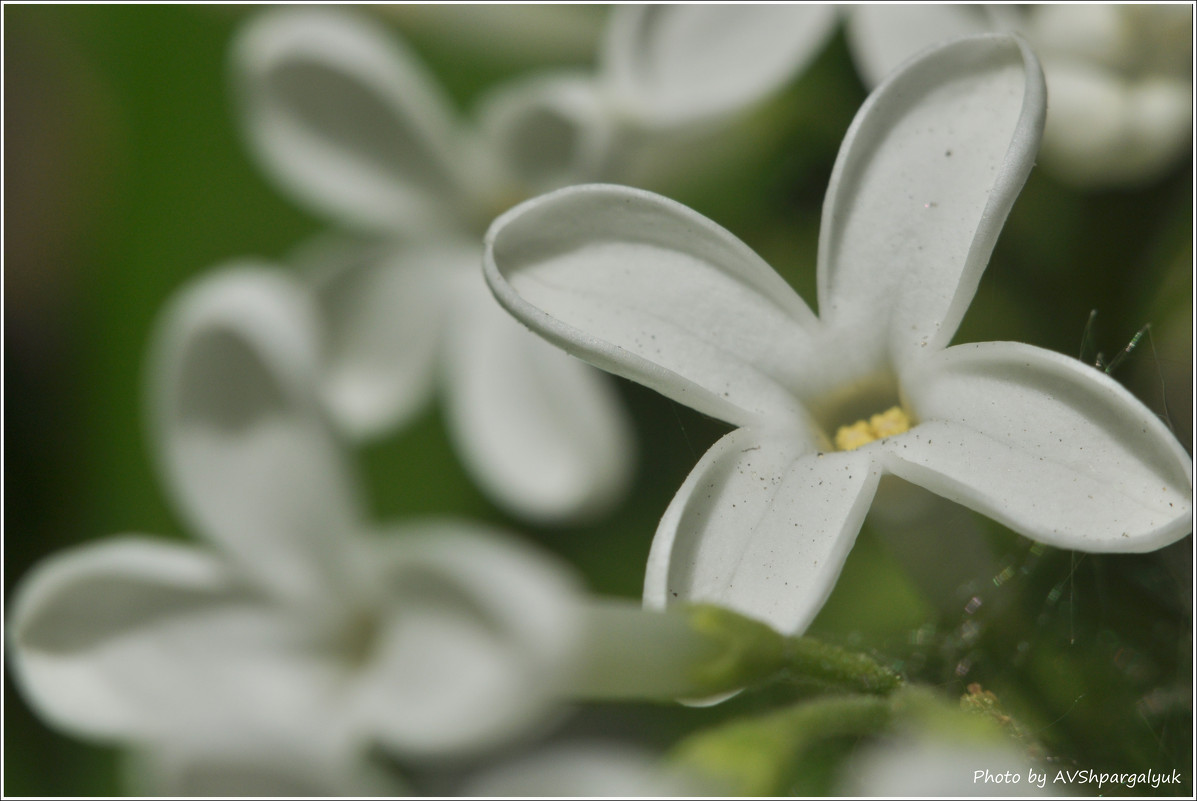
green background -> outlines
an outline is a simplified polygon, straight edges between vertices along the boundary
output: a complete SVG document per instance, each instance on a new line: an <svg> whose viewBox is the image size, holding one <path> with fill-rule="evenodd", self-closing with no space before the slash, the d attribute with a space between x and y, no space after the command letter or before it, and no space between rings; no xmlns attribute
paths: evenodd
<svg viewBox="0 0 1197 801"><path fill-rule="evenodd" d="M252 165L239 137L228 87L226 50L247 7L5 6L5 600L32 565L54 551L124 531L188 538L167 503L148 459L142 419L143 358L152 321L165 300L190 277L244 254L277 259L326 225L286 201ZM1182 769L1191 792L1192 539L1144 556L1099 556L1044 550L961 509L993 551L1000 571L949 587L958 605L940 603L913 556L867 528L814 632L861 649L955 696L974 680L993 690L1062 765L1111 770ZM1019 340L1088 359L1115 353L1148 321L1153 332L1115 373L1192 448L1192 161L1186 158L1164 179L1136 190L1078 193L1037 168L1016 205L956 341ZM593 591L636 598L655 522L697 457L727 428L632 384L619 385L637 421L642 456L634 495L615 515L583 529L531 529L505 516L472 487L450 448L435 405L412 426L359 453L379 520L442 512L494 521L522 532L579 565ZM839 141L865 95L838 33L815 63L750 122L765 134L757 151L676 188L675 196L735 232L779 270L805 298L812 299L819 210ZM441 19L430 9L395 12L369 9L410 42L465 110L481 91L504 78L553 64L590 65L605 10L593 6L559 10L571 28L545 45L502 46ZM8 795L94 795L120 793L118 750L60 735L42 726L15 693L6 671L4 792ZM715 710L644 706L590 708L579 713L579 730L635 735L659 746L712 721L767 707L787 691L736 700ZM806 791L825 790L827 778L812 768ZM843 752L831 748L820 758L827 774ZM1082 346L1091 309L1099 311L1089 344Z"/></svg>

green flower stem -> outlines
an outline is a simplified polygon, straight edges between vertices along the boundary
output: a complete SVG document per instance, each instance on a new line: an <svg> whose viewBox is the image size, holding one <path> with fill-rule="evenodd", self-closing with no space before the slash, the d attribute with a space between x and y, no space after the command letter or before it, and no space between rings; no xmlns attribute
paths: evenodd
<svg viewBox="0 0 1197 801"><path fill-rule="evenodd" d="M791 773L805 750L818 741L834 737L878 733L890 725L894 712L894 704L890 698L870 695L833 696L807 702L759 717L739 720L698 733L683 740L674 748L669 758L671 765L681 771L708 779L713 787L726 794L756 796L784 794L792 780Z"/></svg>
<svg viewBox="0 0 1197 801"><path fill-rule="evenodd" d="M883 666L864 654L853 652L806 637L794 637L786 640L786 667L789 678L796 681L808 681L838 689L875 694L887 694L903 686L903 680L899 674Z"/></svg>

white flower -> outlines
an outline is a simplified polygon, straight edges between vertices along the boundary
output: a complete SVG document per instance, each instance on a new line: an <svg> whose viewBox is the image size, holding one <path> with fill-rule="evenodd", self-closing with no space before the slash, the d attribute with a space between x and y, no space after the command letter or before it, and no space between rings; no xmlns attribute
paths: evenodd
<svg viewBox="0 0 1197 801"><path fill-rule="evenodd" d="M848 39L859 69L868 84L875 85L907 58L925 47L956 37L992 31L1016 31L1024 34L1043 63L1050 100L1041 156L1045 166L1064 179L1081 186L1135 185L1156 179L1191 150L1192 110L1192 5L1092 5L1071 3L1036 5L1020 10L1000 6L926 5L875 5L855 7L848 18Z"/></svg>
<svg viewBox="0 0 1197 801"><path fill-rule="evenodd" d="M316 767L352 764L365 748L376 745L414 757L490 747L540 719L557 693L578 633L572 578L554 563L477 526L443 520L368 531L345 462L314 398L318 336L306 292L283 275L255 266L214 273L183 294L164 315L151 365L152 436L168 487L184 518L208 543L201 547L141 536L126 536L79 547L48 559L28 576L15 596L9 655L25 697L48 722L75 734L170 752L229 755L250 760L257 751L292 754Z"/></svg>
<svg viewBox="0 0 1197 801"><path fill-rule="evenodd" d="M807 41L820 40L833 15L816 7L702 7L621 7L614 15L599 74L546 73L503 86L480 102L477 125L465 126L455 119L451 105L400 41L361 19L331 10L289 10L265 14L245 29L234 51L234 76L248 140L261 165L291 196L323 216L382 240L382 245L322 244L304 253L329 326L325 395L337 423L353 436L371 437L407 419L425 404L438 380L444 385L449 426L461 458L481 487L506 508L534 520L561 522L601 511L621 497L634 462L632 434L609 385L591 371L530 335L497 308L479 277L482 229L497 213L536 192L610 175L648 131L704 121L736 110L778 86L813 53Z"/></svg>
<svg viewBox="0 0 1197 801"><path fill-rule="evenodd" d="M692 471L661 520L649 557L644 602L652 608L693 600L722 604L788 632L803 631L830 593L883 475L890 473L989 516L1027 536L1055 546L1088 551L1146 551L1166 545L1191 531L1191 460L1160 420L1113 379L1071 358L1012 341L947 346L974 293L1002 224L1033 163L1044 113L1044 85L1036 59L1019 38L995 35L955 42L908 64L872 94L849 129L833 172L824 208L818 262L819 317L743 242L691 210L648 192L603 185L568 188L528 202L496 220L489 234L485 274L497 298L515 317L568 351L738 427L714 445Z"/></svg>

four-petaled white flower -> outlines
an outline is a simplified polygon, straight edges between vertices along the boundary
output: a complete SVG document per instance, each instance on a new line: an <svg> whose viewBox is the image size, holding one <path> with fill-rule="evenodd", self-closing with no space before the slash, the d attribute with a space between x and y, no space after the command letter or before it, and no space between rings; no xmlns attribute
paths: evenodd
<svg viewBox="0 0 1197 801"><path fill-rule="evenodd" d="M563 522L603 510L619 498L630 477L634 449L630 429L605 379L524 331L495 305L479 276L482 231L495 214L536 193L583 180L612 179L653 134L723 117L780 86L814 51L806 42L821 39L834 14L818 7L700 7L620 7L612 19L598 74L547 73L501 87L480 102L477 126L459 125L446 98L397 39L362 19L329 10L280 11L264 15L249 25L234 48L234 77L249 143L266 172L300 203L376 240L370 243L325 242L307 250L298 260L308 263L328 329L325 396L335 419L351 436L370 437L410 417L426 403L438 378L444 382L450 432L463 461L481 488L510 510L537 521Z"/></svg>
<svg viewBox="0 0 1197 801"><path fill-rule="evenodd" d="M1081 186L1135 185L1156 179L1191 150L1192 112L1192 5L1131 5L1045 4L1019 9L1003 6L968 6L949 4L905 5L887 4L856 7L847 18L848 41L860 72L868 84L875 85L906 59L925 47L957 37L993 31L1015 31L1025 36L1043 63L1050 99L1041 155L1044 166L1060 177Z"/></svg>
<svg viewBox="0 0 1197 801"><path fill-rule="evenodd" d="M565 350L738 427L715 444L692 471L661 520L649 557L645 586L647 606L700 601L722 604L788 632L804 630L830 593L883 475L892 474L987 515L1037 541L1083 551L1147 551L1181 538L1191 530L1191 459L1158 418L1114 380L1074 359L1017 342L948 345L972 297L1002 224L1032 166L1044 120L1045 90L1038 62L1022 40L1004 34L959 40L911 62L870 95L845 137L825 200L818 255L818 316L751 250L727 231L679 204L643 191L604 185L573 187L529 201L497 219L488 235L485 274L497 298L516 318Z"/></svg>
<svg viewBox="0 0 1197 801"><path fill-rule="evenodd" d="M316 399L318 338L307 292L282 273L245 265L206 277L166 310L151 366L152 436L168 488L188 524L208 541L207 548L134 535L87 545L53 556L29 575L16 595L9 652L23 694L44 718L67 731L182 756L185 767L196 754L251 771L271 754L286 754L331 778L373 745L415 756L490 747L543 716L574 658L578 628L572 577L558 565L483 528L445 520L408 524L387 530L367 530L347 466Z"/></svg>

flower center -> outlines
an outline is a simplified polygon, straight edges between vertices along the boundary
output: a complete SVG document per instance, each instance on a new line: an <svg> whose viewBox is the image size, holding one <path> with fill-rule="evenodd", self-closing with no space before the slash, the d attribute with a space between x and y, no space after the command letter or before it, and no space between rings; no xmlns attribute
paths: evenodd
<svg viewBox="0 0 1197 801"><path fill-rule="evenodd" d="M365 609L352 614L339 633L339 641L342 649L342 653L350 665L355 668L360 668L370 661L377 645L380 625L376 615Z"/></svg>
<svg viewBox="0 0 1197 801"><path fill-rule="evenodd" d="M911 421L907 414L898 406L893 406L885 411L857 421L849 425L840 426L835 433L834 443L839 451L850 451L872 442L907 431L911 428Z"/></svg>

